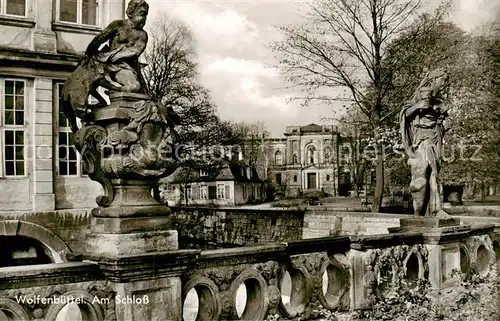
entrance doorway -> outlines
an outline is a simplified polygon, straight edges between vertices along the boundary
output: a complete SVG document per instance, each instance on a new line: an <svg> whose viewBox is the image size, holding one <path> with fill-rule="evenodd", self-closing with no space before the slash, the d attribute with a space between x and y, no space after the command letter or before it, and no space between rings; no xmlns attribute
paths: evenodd
<svg viewBox="0 0 500 321"><path fill-rule="evenodd" d="M316 173L307 173L307 189L315 189L317 188L316 183Z"/></svg>

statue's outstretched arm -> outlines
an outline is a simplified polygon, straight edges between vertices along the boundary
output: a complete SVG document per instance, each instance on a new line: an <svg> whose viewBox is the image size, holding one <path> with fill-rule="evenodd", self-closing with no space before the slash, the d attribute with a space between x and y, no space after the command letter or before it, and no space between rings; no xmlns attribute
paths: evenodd
<svg viewBox="0 0 500 321"><path fill-rule="evenodd" d="M110 60L111 62L115 62L120 60L129 58L133 57L137 57L141 55L145 49L147 44L148 38L147 32L143 32L140 38L136 41L134 45L129 47L123 48L111 56Z"/></svg>
<svg viewBox="0 0 500 321"><path fill-rule="evenodd" d="M95 38L91 41L86 50L86 55L90 57L91 56L98 52L100 46L107 41L114 37L118 29L122 23L122 21L120 20L116 20L112 22L111 22L104 30L94 37Z"/></svg>

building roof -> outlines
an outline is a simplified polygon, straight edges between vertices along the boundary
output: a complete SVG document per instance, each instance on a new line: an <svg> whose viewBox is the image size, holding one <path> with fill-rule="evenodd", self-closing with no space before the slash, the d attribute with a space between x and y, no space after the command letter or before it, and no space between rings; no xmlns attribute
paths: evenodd
<svg viewBox="0 0 500 321"><path fill-rule="evenodd" d="M300 132L322 132L323 128L322 126L312 123L311 124L304 126L300 127Z"/></svg>
<svg viewBox="0 0 500 321"><path fill-rule="evenodd" d="M259 176L255 168L236 163L231 163L226 161L220 166L209 169L193 169L187 174L185 173L183 168L179 168L166 180L172 183L186 183L186 179L189 182L203 182L226 181L233 181L242 183L247 182L253 182L260 183L264 181ZM201 171L206 171L208 175L206 176L201 176ZM250 177L247 176L247 168L250 168Z"/></svg>

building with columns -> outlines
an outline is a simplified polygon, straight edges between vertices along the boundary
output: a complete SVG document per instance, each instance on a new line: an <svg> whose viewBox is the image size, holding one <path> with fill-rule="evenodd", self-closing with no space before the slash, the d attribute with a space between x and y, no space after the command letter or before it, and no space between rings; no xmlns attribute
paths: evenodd
<svg viewBox="0 0 500 321"><path fill-rule="evenodd" d="M0 209L26 211L33 210L42 211L59 209L93 207L95 203L95 198L99 193L100 185L85 177L80 158L74 146L74 138L60 109L58 98L61 86L67 77L76 67L80 54L84 52L89 42L111 21L125 18L126 0L0 0L0 191Z"/></svg>
<svg viewBox="0 0 500 321"><path fill-rule="evenodd" d="M265 144L267 159L267 177L277 184L286 187L287 195L292 196L305 191L322 191L336 196L339 185L350 181L349 170L344 165L345 159L340 157L341 137L335 126L310 124L305 126L287 126L283 138L270 138L265 140Z"/></svg>

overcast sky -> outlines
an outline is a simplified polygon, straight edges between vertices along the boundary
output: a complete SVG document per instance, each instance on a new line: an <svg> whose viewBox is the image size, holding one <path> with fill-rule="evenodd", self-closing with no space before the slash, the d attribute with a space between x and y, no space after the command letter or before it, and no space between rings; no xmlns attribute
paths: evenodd
<svg viewBox="0 0 500 321"><path fill-rule="evenodd" d="M222 119L237 121L263 121L273 136L281 137L286 125L305 125L313 122L322 124L321 117L332 117L331 109L324 107L302 108L295 104L285 102L291 93L281 90L286 84L276 70L269 67L273 64L274 54L266 47L272 40L279 39L280 34L273 26L294 23L301 21L297 9L297 2L280 0L272 1L253 0L245 1L225 1L147 0L150 5L150 22L154 21L156 14L162 11L181 19L190 26L198 42L199 63L203 84L210 89ZM493 18L499 0L456 0L453 21L466 30L470 30L481 22Z"/></svg>

